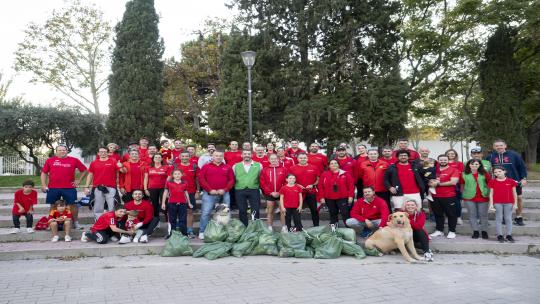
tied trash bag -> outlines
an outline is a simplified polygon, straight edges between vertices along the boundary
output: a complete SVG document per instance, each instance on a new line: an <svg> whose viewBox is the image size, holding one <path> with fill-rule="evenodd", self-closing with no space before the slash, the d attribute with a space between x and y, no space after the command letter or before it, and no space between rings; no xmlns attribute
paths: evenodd
<svg viewBox="0 0 540 304"><path fill-rule="evenodd" d="M249 240L253 240L255 237L258 238L259 233L264 232L268 232L268 231L263 221L259 219L257 219L250 222L242 235L238 241L239 242L244 242ZM205 237L206 239L206 235L205 233Z"/></svg>
<svg viewBox="0 0 540 304"><path fill-rule="evenodd" d="M166 257L184 256L188 256L193 254L193 250L190 245L188 238L177 231L173 231L167 242L162 252L161 251L161 256Z"/></svg>
<svg viewBox="0 0 540 304"><path fill-rule="evenodd" d="M240 220L236 219L231 219L227 225L226 228L228 235L228 236L225 241L232 243L236 243L241 237L244 233L246 229L246 228Z"/></svg>
<svg viewBox="0 0 540 304"><path fill-rule="evenodd" d="M340 256L343 246L343 240L336 236L332 235L331 237L324 242L321 246L316 248L314 258L319 259L334 259Z"/></svg>
<svg viewBox="0 0 540 304"><path fill-rule="evenodd" d="M253 255L268 255L277 256L279 252L278 249L277 245L278 237L275 233L262 233L259 235L258 242L257 246L255 247L251 253Z"/></svg>
<svg viewBox="0 0 540 304"><path fill-rule="evenodd" d="M231 250L233 246L231 243L223 242L216 242L212 243L208 243L203 245L197 250L193 253L193 257L198 258L203 256L210 260L214 260L223 257L229 256Z"/></svg>
<svg viewBox="0 0 540 304"><path fill-rule="evenodd" d="M281 248L278 255L280 257L295 257L295 249L289 248Z"/></svg>
<svg viewBox="0 0 540 304"><path fill-rule="evenodd" d="M315 236L312 240L310 244L311 247L316 248L320 247L324 243L334 235L330 233L322 233L318 235Z"/></svg>
<svg viewBox="0 0 540 304"><path fill-rule="evenodd" d="M279 239L279 244L281 248L289 248L299 250L305 250L306 244L306 238L302 232L284 232L280 234Z"/></svg>
<svg viewBox="0 0 540 304"><path fill-rule="evenodd" d="M360 245L353 243L345 241L342 242L343 247L341 252L343 255L354 256L358 259L362 259L366 257L366 254Z"/></svg>
<svg viewBox="0 0 540 304"><path fill-rule="evenodd" d="M349 228L337 228L336 231L337 235L343 239L343 240L355 243L356 241L356 233L353 229Z"/></svg>
<svg viewBox="0 0 540 304"><path fill-rule="evenodd" d="M253 242L248 241L244 242L238 243L233 244L232 251L231 249L231 254L236 257L240 257L245 256L251 254L251 253L257 244L257 242Z"/></svg>
<svg viewBox="0 0 540 304"><path fill-rule="evenodd" d="M226 240L228 236L227 229L223 225L215 223L215 222L211 220L206 227L205 231L204 232L204 242L206 243L221 242Z"/></svg>
<svg viewBox="0 0 540 304"><path fill-rule="evenodd" d="M306 250L294 250L294 257L297 258L313 258L314 253L312 248L310 247L306 247Z"/></svg>

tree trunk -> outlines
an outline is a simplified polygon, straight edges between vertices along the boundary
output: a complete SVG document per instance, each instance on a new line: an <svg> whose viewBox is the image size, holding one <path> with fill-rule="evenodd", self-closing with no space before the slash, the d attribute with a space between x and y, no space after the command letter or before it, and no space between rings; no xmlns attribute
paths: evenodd
<svg viewBox="0 0 540 304"><path fill-rule="evenodd" d="M525 159L528 168L529 167L537 162L537 151L540 134L540 118L537 118L533 123L527 130L527 145Z"/></svg>

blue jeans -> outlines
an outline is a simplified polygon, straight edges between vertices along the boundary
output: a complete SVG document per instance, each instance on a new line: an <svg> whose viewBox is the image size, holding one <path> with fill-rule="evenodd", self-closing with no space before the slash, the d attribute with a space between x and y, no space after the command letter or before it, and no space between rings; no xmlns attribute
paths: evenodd
<svg viewBox="0 0 540 304"><path fill-rule="evenodd" d="M203 190L201 210L200 228L200 232L204 232L209 220L212 211L217 203L223 203L230 207L230 197L228 192L225 192L223 196L219 195L211 195L207 192Z"/></svg>
<svg viewBox="0 0 540 304"><path fill-rule="evenodd" d="M168 203L168 212L169 222L171 226L171 232L179 228L183 235L187 235L187 210L188 206L187 203Z"/></svg>

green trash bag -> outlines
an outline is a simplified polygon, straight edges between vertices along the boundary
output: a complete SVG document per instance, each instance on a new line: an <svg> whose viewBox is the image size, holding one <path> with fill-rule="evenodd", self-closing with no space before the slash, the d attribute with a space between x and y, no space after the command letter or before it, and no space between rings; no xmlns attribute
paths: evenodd
<svg viewBox="0 0 540 304"><path fill-rule="evenodd" d="M184 256L188 256L193 254L193 250L190 245L188 238L177 231L173 231L170 237L167 241L165 246L162 252L161 251L161 256L165 257Z"/></svg>
<svg viewBox="0 0 540 304"><path fill-rule="evenodd" d="M353 229L349 228L338 228L336 231L338 236L342 238L343 240L355 243L356 241L356 233Z"/></svg>
<svg viewBox="0 0 540 304"><path fill-rule="evenodd" d="M364 251L367 256L382 256L382 254L378 249L374 248L370 249L366 247L364 247Z"/></svg>
<svg viewBox="0 0 540 304"><path fill-rule="evenodd" d="M331 230L330 226L326 225L322 226L318 226L307 228L304 229L305 232L312 236L321 235L319 234L326 233L330 233L331 231Z"/></svg>
<svg viewBox="0 0 540 304"><path fill-rule="evenodd" d="M306 239L303 233L301 232L282 232L279 237L280 241L280 247L285 248L290 248L300 250L305 250L306 244Z"/></svg>
<svg viewBox="0 0 540 304"><path fill-rule="evenodd" d="M209 221L204 232L204 242L206 243L221 242L226 240L228 236L227 230L225 226L218 224L211 220L212 221Z"/></svg>
<svg viewBox="0 0 540 304"><path fill-rule="evenodd" d="M295 255L295 250L291 248L281 248L278 254L279 257L294 257Z"/></svg>
<svg viewBox="0 0 540 304"><path fill-rule="evenodd" d="M269 233L262 233L259 235L258 242L257 246L255 247L251 253L253 255L268 255L277 256L279 252L278 249L277 245L278 237L276 234L267 232Z"/></svg>
<svg viewBox="0 0 540 304"><path fill-rule="evenodd" d="M269 231L265 226L264 222L259 219L257 219L250 222L242 235L238 241L239 242L243 242L247 240L248 239L246 238L253 237L254 232L257 236L262 232L269 232ZM206 235L205 233L205 237L206 239Z"/></svg>
<svg viewBox="0 0 540 304"><path fill-rule="evenodd" d="M333 234L327 233L321 233L323 234L316 235L310 244L311 247L316 248L320 247L324 243L333 236Z"/></svg>
<svg viewBox="0 0 540 304"><path fill-rule="evenodd" d="M226 228L228 235L226 239L226 241L231 243L235 243L240 239L244 232L245 232L246 228L240 220L236 219L231 219L227 225Z"/></svg>
<svg viewBox="0 0 540 304"><path fill-rule="evenodd" d="M230 251L232 248L233 244L225 242L215 242L213 243L208 243L203 245L197 250L193 253L193 257L198 258L203 256L210 260L214 260L218 258L225 257L230 255Z"/></svg>
<svg viewBox="0 0 540 304"><path fill-rule="evenodd" d="M294 250L294 257L297 258L313 258L314 253L312 248L310 247L306 247L306 250Z"/></svg>
<svg viewBox="0 0 540 304"><path fill-rule="evenodd" d="M362 259L366 257L366 254L360 245L351 242L343 241L342 243L343 247L341 252L343 255L354 256L358 259Z"/></svg>
<svg viewBox="0 0 540 304"><path fill-rule="evenodd" d="M257 242L253 242L247 241L245 242L237 243L233 244L232 250L231 251L231 255L235 256L236 257L240 257L245 256L251 254L251 253L257 244Z"/></svg>
<svg viewBox="0 0 540 304"><path fill-rule="evenodd" d="M319 259L334 259L340 257L343 246L343 241L339 237L332 235L329 239L324 242L321 246L315 249L315 253L314 258Z"/></svg>

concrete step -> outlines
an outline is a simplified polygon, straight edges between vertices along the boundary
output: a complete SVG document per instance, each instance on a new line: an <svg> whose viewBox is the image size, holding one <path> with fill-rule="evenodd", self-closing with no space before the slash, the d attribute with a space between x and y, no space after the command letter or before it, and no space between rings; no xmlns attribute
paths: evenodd
<svg viewBox="0 0 540 304"><path fill-rule="evenodd" d="M53 258L57 258L67 260L88 257L125 256L134 255L156 255L161 253L166 241L162 238L151 238L149 243L133 243L121 245L117 243L110 243L102 245L93 242L83 243L77 240L68 243L60 241L56 243L52 243L48 241L40 241L0 243L0 260L42 259ZM483 253L506 254L540 254L540 238L523 237L517 238L516 243L499 243L495 240L474 240L465 236L458 236L456 239L450 240L443 238L434 239L430 244L431 249L436 253ZM195 251L202 246L203 242L197 239L190 240L191 246ZM358 242L363 245L365 240L362 239Z"/></svg>

